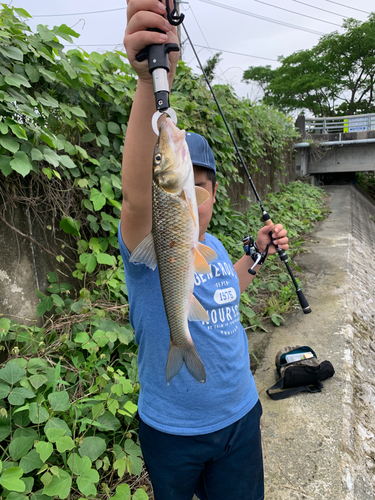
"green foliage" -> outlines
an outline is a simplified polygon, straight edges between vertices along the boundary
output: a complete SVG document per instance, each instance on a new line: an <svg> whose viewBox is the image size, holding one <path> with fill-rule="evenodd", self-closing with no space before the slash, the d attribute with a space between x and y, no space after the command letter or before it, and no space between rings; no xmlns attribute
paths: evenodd
<svg viewBox="0 0 375 500"><path fill-rule="evenodd" d="M53 198L59 211L60 226L66 233L87 238L88 233L107 236L104 250L99 257L92 251L87 252L92 256L76 269L84 274L101 264L110 265L115 261L110 256L117 246L115 237L120 210L121 188L120 178L122 146L136 81L129 66L124 60L122 52L115 52L102 55L95 52L89 54L76 48L65 53L61 38L72 44L72 37L78 36L73 30L64 25L55 27L51 30L38 24L38 33L31 33L27 25L15 16L20 12L3 6L2 13L2 37L0 83L0 172L11 181L16 174L24 177L32 173L43 190ZM57 186L76 191L73 203L68 204L59 193Z"/></svg>
<svg viewBox="0 0 375 500"><path fill-rule="evenodd" d="M302 277L300 267L294 263L293 259L300 251L306 235L314 229L316 221L323 220L327 214L322 189L297 181L282 187L279 192L270 194L263 200L263 204L275 223L281 223L288 231L290 250L288 250L289 263L295 276ZM255 278L246 292L242 294L240 308L242 323L253 329L260 328L266 329L264 320L270 318L277 326L283 320L283 316L297 307L300 307L294 287L284 265L276 254L268 258L259 273ZM248 224L247 232L242 234L251 234L255 236L263 223L260 216L260 210L258 204L253 204L241 221ZM232 260L236 261L241 255L241 247L236 246L236 252L231 254Z"/></svg>
<svg viewBox="0 0 375 500"><path fill-rule="evenodd" d="M0 436L2 451L2 470L0 484L9 492L19 492L34 495L43 495L47 498L68 498L73 490L88 498L107 498L110 493L114 494L119 484L131 474L140 476L142 469L141 451L137 441L137 422L135 418L139 388L136 363L137 350L132 329L128 323L120 327L121 317L126 316L127 306L107 310L92 306L94 297L86 290L77 302L62 298L64 314L55 317L52 323L41 328L25 326L10 321L0 336L2 340L14 346L13 357L0 371ZM52 285L57 284L52 276ZM142 498L140 491L136 498ZM3 497L8 498L4 490Z"/></svg>
<svg viewBox="0 0 375 500"><path fill-rule="evenodd" d="M269 64L265 66L253 66L244 71L243 78L242 80L247 83L252 82L257 82L257 83L265 94L270 83L274 76L274 71Z"/></svg>
<svg viewBox="0 0 375 500"><path fill-rule="evenodd" d="M356 175L356 181L361 188L370 196L374 199L375 199L375 177L374 172L357 172Z"/></svg>
<svg viewBox="0 0 375 500"><path fill-rule="evenodd" d="M221 60L222 51L214 54L211 58L208 58L208 59L203 67L204 74L205 74L207 78L210 82L214 79L217 66Z"/></svg>
<svg viewBox="0 0 375 500"><path fill-rule="evenodd" d="M359 113L374 113L374 102L373 89L375 74L375 14L370 14L367 21L362 23L354 19L346 19L343 23L344 33L335 32L322 36L317 45L310 49L298 51L286 57L280 57L281 66L273 71L268 67L251 67L244 72L243 80L257 82L263 90L265 95L263 102L275 106L279 109L289 112L293 110L303 111L308 110L316 116L352 115Z"/></svg>

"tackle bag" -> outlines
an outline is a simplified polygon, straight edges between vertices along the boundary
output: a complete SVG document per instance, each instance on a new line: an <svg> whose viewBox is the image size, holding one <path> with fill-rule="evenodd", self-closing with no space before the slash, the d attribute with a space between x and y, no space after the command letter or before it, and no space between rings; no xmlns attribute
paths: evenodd
<svg viewBox="0 0 375 500"><path fill-rule="evenodd" d="M320 392L323 387L322 381L333 376L335 372L332 364L328 361L324 361L320 363L314 351L308 346L289 346L280 350L277 354L275 360L276 367L275 374L277 382L265 392L274 400L279 400L287 398L296 393L304 391L313 392ZM270 391L278 390L283 389L279 392L271 393Z"/></svg>

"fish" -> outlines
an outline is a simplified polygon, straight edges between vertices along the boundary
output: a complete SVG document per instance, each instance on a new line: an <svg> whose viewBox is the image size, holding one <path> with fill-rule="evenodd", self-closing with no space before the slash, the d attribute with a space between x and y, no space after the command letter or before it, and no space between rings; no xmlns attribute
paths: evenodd
<svg viewBox="0 0 375 500"><path fill-rule="evenodd" d="M197 351L190 333L188 321L210 321L207 312L194 295L194 273L207 274L211 273L210 263L218 258L215 251L199 241L199 224L198 207L209 198L209 193L204 188L195 186L193 168L188 147L185 138L185 131L178 128L168 117L161 125L153 157L152 205L152 230L131 253L130 261L144 264L154 271L158 267L164 306L170 331L170 342L165 374L167 383L178 374L184 364L191 375L202 384L206 381L206 372L202 361Z"/></svg>

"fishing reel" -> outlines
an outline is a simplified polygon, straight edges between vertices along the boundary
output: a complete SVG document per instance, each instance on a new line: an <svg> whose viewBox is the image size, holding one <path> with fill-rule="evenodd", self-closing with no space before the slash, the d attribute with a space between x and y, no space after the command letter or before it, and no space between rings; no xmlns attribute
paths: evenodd
<svg viewBox="0 0 375 500"><path fill-rule="evenodd" d="M247 271L252 275L256 275L256 271L254 270L255 266L259 265L261 266L265 262L268 252L269 247L272 243L267 244L266 249L262 252L260 252L255 241L252 236L245 236L242 240L242 242L245 254L250 256L254 262L253 266Z"/></svg>

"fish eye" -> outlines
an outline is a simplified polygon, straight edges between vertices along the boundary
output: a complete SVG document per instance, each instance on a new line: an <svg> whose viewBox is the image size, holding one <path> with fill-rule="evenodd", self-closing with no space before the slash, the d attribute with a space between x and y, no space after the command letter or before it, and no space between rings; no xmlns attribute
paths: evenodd
<svg viewBox="0 0 375 500"><path fill-rule="evenodd" d="M162 159L162 155L159 153L157 153L154 158L154 164L158 165L160 164Z"/></svg>

